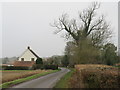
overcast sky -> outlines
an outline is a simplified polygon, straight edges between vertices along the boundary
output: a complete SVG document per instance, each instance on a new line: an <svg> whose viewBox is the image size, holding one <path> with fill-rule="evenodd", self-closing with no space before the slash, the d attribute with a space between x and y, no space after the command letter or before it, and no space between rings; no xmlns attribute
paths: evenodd
<svg viewBox="0 0 120 90"><path fill-rule="evenodd" d="M78 18L78 12L79 12L86 8L90 3L85 2L69 3L71 2L62 3L44 2L46 3L38 2L33 3L27 2L17 2L19 3L11 2L5 2L7 3L2 3L2 55L0 55L0 57L5 57L20 56L27 47L28 46L30 46L32 50L36 52L39 56L44 57L46 57L54 55L60 55L64 53L64 50L66 43L65 39L60 37L61 33L57 35L53 34L53 33L55 30L56 29L52 27L51 28L50 23L53 23L53 21L58 19L63 13L68 13L70 16L70 18ZM103 14L106 16L106 20L111 23L113 31L113 37L111 40L116 46L118 43L118 9L117 2L103 2L102 4L101 2L101 7L98 11L98 15Z"/></svg>

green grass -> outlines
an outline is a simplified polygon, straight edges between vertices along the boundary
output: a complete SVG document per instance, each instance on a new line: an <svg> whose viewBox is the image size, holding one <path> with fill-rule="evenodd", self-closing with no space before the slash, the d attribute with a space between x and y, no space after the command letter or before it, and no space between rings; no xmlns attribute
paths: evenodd
<svg viewBox="0 0 120 90"><path fill-rule="evenodd" d="M0 88L8 88L12 86L23 82L37 78L41 76L42 76L52 73L59 71L61 70L52 70L54 71L39 73L41 74L36 74L25 78L14 80L15 81L6 82L0 85Z"/></svg>
<svg viewBox="0 0 120 90"><path fill-rule="evenodd" d="M54 87L55 88L69 88L69 87L68 84L69 86L69 81L73 73L74 71L75 73L75 69L70 69L71 71L66 74L58 81Z"/></svg>

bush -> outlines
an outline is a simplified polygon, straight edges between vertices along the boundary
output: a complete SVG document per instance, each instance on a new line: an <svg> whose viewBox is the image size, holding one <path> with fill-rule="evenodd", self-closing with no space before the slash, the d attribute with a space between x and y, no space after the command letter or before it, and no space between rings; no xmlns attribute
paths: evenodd
<svg viewBox="0 0 120 90"><path fill-rule="evenodd" d="M32 67L33 70L40 69L44 69L44 68L43 64L34 64Z"/></svg>
<svg viewBox="0 0 120 90"><path fill-rule="evenodd" d="M36 61L36 64L43 64L42 58L38 58Z"/></svg>
<svg viewBox="0 0 120 90"><path fill-rule="evenodd" d="M3 68L2 66L3 70L28 70L29 68L30 67L26 67L16 66L3 66Z"/></svg>
<svg viewBox="0 0 120 90"><path fill-rule="evenodd" d="M58 69L58 65L44 65L44 69L50 69L54 70Z"/></svg>
<svg viewBox="0 0 120 90"><path fill-rule="evenodd" d="M120 73L118 69L114 67L110 66L100 65L81 65L76 66L76 71L73 75L70 81L70 87L73 88L120 88L120 82L119 84L120 78Z"/></svg>
<svg viewBox="0 0 120 90"><path fill-rule="evenodd" d="M35 66L34 64L32 68L33 70L40 69L48 69L57 70L58 69L58 65L47 65L39 64L35 64Z"/></svg>

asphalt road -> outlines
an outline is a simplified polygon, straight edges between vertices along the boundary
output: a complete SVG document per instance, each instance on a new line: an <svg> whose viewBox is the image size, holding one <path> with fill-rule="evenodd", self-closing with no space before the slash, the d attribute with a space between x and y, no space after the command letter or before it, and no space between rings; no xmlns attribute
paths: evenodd
<svg viewBox="0 0 120 90"><path fill-rule="evenodd" d="M22 83L12 87L13 88L53 88L57 81L61 79L60 78L66 74L66 73L70 71L70 70L65 68L61 68L61 71L54 73L49 74L38 78L33 80Z"/></svg>

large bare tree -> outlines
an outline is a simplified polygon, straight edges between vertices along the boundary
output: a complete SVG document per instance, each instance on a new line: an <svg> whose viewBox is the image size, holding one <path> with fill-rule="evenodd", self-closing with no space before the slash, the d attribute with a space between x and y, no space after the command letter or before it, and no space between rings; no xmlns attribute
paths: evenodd
<svg viewBox="0 0 120 90"><path fill-rule="evenodd" d="M86 38L91 38L93 46L94 45L98 45L102 43L108 38L110 37L111 33L110 26L106 21L103 15L102 15L98 17L97 15L97 11L100 7L100 3L94 2L91 4L91 6L79 13L79 19L77 20L78 19L73 19L69 20L68 15L69 14L64 14L57 20L59 21L54 21L54 25L52 25L58 29L54 32L57 33L58 33L62 31L66 31L67 33L65 34L66 38L67 39L72 38L76 43L78 45L80 41Z"/></svg>

